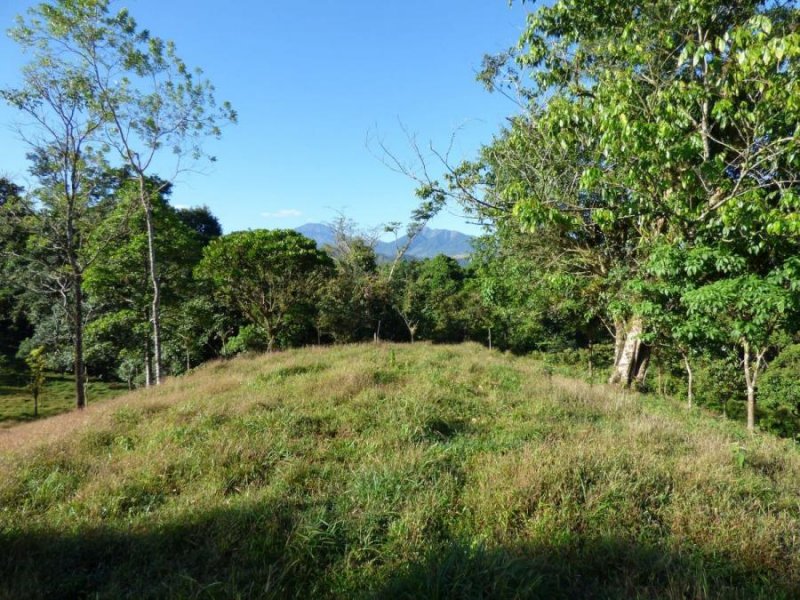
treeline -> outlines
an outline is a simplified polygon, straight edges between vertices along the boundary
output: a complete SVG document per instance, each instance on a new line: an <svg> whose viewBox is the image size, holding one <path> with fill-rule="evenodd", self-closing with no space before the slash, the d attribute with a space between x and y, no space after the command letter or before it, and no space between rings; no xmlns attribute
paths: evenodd
<svg viewBox="0 0 800 600"><path fill-rule="evenodd" d="M516 48L500 56L487 57L480 79L489 89L515 99L522 110L475 161L447 167L444 181L422 180L421 194L429 198L454 197L494 229L493 241L508 279L500 283L510 306L528 306L528 316L556 312L556 321L592 340L607 335L612 344L612 383L684 393L690 406L697 401L746 418L751 430L760 415L761 425L791 437L800 433L800 387L797 381L800 292L800 11L795 1L721 0L585 1L562 0L534 10Z"/></svg>
<svg viewBox="0 0 800 600"><path fill-rule="evenodd" d="M228 357L244 351L268 351L311 344L359 342L377 340L453 342L488 339L495 320L481 295L481 270L462 266L454 259L443 255L422 261L407 261L400 255L391 263L380 263L369 237L358 234L344 218L335 224L336 242L321 250L315 242L292 230L250 230L223 235L219 222L207 207L178 209L169 204L170 185L154 178L148 179L156 255L159 259L162 368L165 374L178 375L211 358ZM73 278L58 286L64 264L58 260L58 242L45 228L60 217L50 204L33 202L48 190L42 187L27 193L9 181L0 180L4 192L0 200L3 222L3 324L0 342L5 353L23 358L42 347L51 370L73 371L75 362L75 336L83 338L81 365L90 377L125 380L131 387L155 384L152 333L152 303L148 264L149 247L143 207L128 189L136 183L127 172L104 173L103 195L85 211L76 227L83 235L77 257L87 265L81 272L81 322L74 321L75 289L68 288ZM501 348L507 337L497 328L494 339Z"/></svg>
<svg viewBox="0 0 800 600"><path fill-rule="evenodd" d="M414 233L451 198L487 227L467 269L446 258L379 265L369 240L340 223L336 244L326 250L290 231L248 231L223 236L208 210L180 211L167 204L171 183L152 174L153 158L167 148L192 159L204 156L198 142L236 117L230 107L216 108L210 83L191 77L171 46L140 30L125 10L113 16L104 0L84 0L39 8L12 35L36 56L25 72L25 87L3 92L3 97L39 123L30 158L39 187L23 195L10 181L3 184L3 250L8 348L24 338L28 347L47 345L50 359L75 371L78 398L85 370L140 383L158 383L163 372L177 374L212 356L306 344L377 339L478 340L518 352L541 350L583 366L591 373L608 362L611 383L685 395L689 405L702 404L790 437L800 434L800 339L800 10L794 0L558 1L533 11L518 45L504 55L487 57L479 78L490 90L513 99L520 109L475 160L446 166L443 180L429 180L430 164L417 176L422 204L410 220ZM132 76L115 88L105 76L123 67ZM165 85L141 89L151 79Z"/></svg>

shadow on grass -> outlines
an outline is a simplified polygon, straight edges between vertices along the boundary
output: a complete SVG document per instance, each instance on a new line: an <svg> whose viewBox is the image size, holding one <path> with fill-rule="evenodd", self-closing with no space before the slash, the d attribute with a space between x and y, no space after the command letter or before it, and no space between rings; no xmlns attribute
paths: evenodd
<svg viewBox="0 0 800 600"><path fill-rule="evenodd" d="M750 570L720 557L705 557L696 552L684 555L667 552L659 548L615 539L577 541L574 546L522 547L491 549L452 544L430 553L428 560L405 566L373 593L372 598L491 599L515 599L519 598L566 599L666 598L671 599L740 598L788 599L800 597L800 586L785 580L779 574Z"/></svg>
<svg viewBox="0 0 800 600"><path fill-rule="evenodd" d="M274 502L256 508L219 510L178 523L149 525L143 530L97 529L71 534L30 530L0 531L0 598L319 598L461 598L468 599L561 598L800 598L800 588L777 573L746 567L719 556L709 557L695 551L681 554L618 539L578 540L566 545L488 549L443 539L430 547L426 559L410 563L392 554L388 544L377 558L359 559L345 524L324 525L311 531L298 520L302 508Z"/></svg>

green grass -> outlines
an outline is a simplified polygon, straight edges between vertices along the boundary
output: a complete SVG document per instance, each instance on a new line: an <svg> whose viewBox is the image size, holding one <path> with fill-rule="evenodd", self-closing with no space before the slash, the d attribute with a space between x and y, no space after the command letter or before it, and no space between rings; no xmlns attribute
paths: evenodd
<svg viewBox="0 0 800 600"><path fill-rule="evenodd" d="M209 364L192 375L91 408L92 425L69 432L71 414L38 424L59 431L58 439L41 445L30 431L0 458L0 598L317 598L791 598L800 596L800 455L791 444L761 434L751 438L740 426L699 412L688 413L678 404L548 375L539 362L490 352L479 346L415 346L357 346L302 350Z"/></svg>
<svg viewBox="0 0 800 600"><path fill-rule="evenodd" d="M33 399L29 390L22 369L0 369L0 429L24 422L35 420ZM75 406L75 388L74 378L68 375L53 373L48 373L45 388L39 398L39 418L52 416L72 410ZM86 386L88 403L93 403L117 396L127 391L123 384L111 382L91 382Z"/></svg>

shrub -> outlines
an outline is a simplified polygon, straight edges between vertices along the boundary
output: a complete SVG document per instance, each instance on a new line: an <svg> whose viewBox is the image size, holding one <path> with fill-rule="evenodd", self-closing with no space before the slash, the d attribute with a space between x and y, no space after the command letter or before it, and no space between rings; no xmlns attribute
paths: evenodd
<svg viewBox="0 0 800 600"><path fill-rule="evenodd" d="M798 375L800 371L800 344L795 344L787 347L776 357L762 376L759 386L758 395L758 400L760 407L762 428L785 437L799 438L800 434L800 379Z"/></svg>

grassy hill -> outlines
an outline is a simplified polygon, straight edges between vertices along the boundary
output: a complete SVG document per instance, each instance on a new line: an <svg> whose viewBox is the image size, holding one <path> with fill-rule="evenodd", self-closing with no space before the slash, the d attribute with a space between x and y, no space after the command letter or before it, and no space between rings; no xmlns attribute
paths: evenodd
<svg viewBox="0 0 800 600"><path fill-rule="evenodd" d="M478 345L357 346L302 350L209 364L188 377L96 405L81 414L69 414L0 431L0 598L290 597L467 598L787 598L800 596L800 455L790 443L761 435L751 438L739 426L665 401L549 376L539 362L489 352Z"/></svg>

